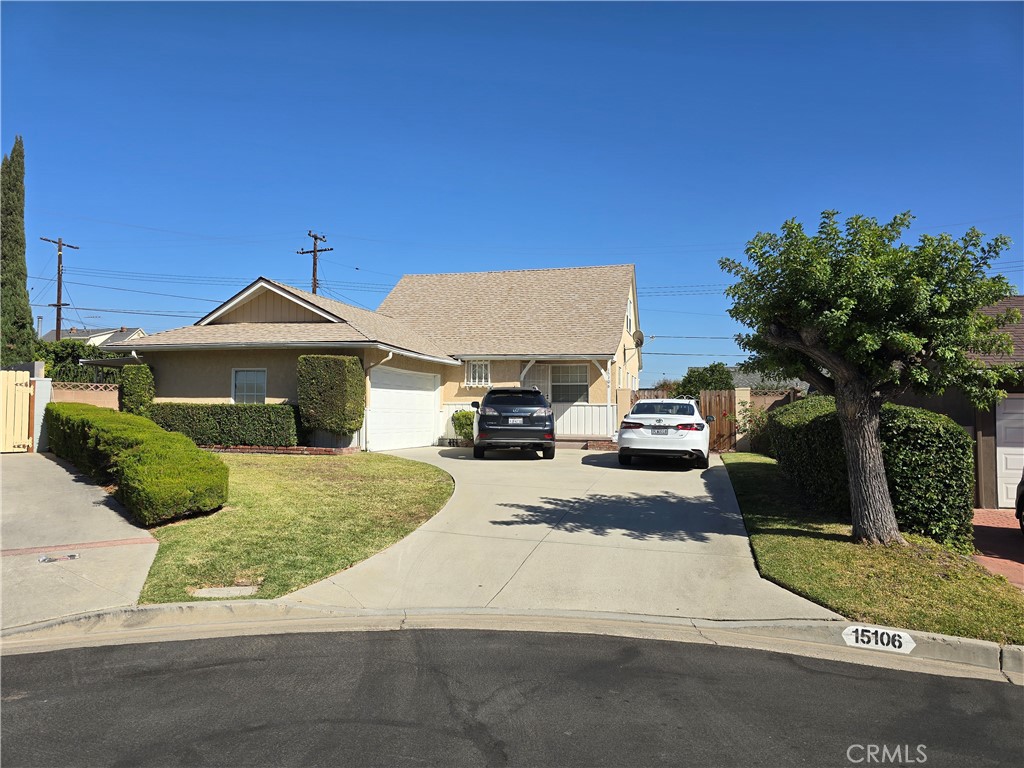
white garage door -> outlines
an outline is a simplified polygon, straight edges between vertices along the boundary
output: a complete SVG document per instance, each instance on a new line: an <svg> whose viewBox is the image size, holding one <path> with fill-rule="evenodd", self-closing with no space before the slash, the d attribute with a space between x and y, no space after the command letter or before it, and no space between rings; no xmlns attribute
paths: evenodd
<svg viewBox="0 0 1024 768"><path fill-rule="evenodd" d="M377 366L370 371L371 394L367 417L367 441L369 450L377 451L426 446L434 444L438 436L437 431L439 404L439 377L435 375L410 372L393 368Z"/></svg>
<svg viewBox="0 0 1024 768"><path fill-rule="evenodd" d="M998 503L999 507L1014 508L1017 488L1024 467L1024 394L1011 394L997 405L996 416L996 448Z"/></svg>

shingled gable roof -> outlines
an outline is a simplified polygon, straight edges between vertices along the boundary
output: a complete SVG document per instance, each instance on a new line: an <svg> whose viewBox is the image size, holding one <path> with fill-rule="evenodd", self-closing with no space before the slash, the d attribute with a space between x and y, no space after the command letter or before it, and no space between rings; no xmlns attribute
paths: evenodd
<svg viewBox="0 0 1024 768"><path fill-rule="evenodd" d="M625 312L635 277L633 265L444 274L404 275L376 312L388 315L435 339L452 357L546 356L611 357L621 345Z"/></svg>
<svg viewBox="0 0 1024 768"><path fill-rule="evenodd" d="M158 333L142 338L110 345L115 348L128 347L141 349L182 348L278 347L298 346L378 344L451 364L455 364L435 342L392 318L313 294L266 278L261 277L193 325ZM283 294L319 314L326 322L296 323L212 323L215 319L258 293L260 288Z"/></svg>
<svg viewBox="0 0 1024 768"><path fill-rule="evenodd" d="M992 315L1001 314L1010 309L1016 309L1021 312L1022 321L1002 327L999 331L1010 335L1013 348L1013 354L1009 356L1003 355L978 355L977 358L986 363L993 364L1019 364L1024 363L1024 295L1016 295L1004 299L991 306L981 310L984 314Z"/></svg>

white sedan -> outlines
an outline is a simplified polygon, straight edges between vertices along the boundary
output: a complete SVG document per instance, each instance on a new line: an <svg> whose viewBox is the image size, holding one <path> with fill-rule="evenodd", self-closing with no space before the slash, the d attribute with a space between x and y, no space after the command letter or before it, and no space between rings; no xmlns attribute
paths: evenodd
<svg viewBox="0 0 1024 768"><path fill-rule="evenodd" d="M656 399L637 401L621 423L618 434L618 460L621 465L630 465L634 456L657 456L692 460L696 468L707 469L709 459L709 423L714 421L714 415L703 420L696 401L691 399Z"/></svg>

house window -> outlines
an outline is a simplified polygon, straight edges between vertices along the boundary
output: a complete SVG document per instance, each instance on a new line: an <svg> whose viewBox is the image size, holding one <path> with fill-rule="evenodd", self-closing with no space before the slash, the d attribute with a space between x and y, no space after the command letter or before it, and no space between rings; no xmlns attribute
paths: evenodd
<svg viewBox="0 0 1024 768"><path fill-rule="evenodd" d="M551 383L552 401L562 403L588 402L589 389L588 366L584 365L552 365L551 370Z"/></svg>
<svg viewBox="0 0 1024 768"><path fill-rule="evenodd" d="M470 361L466 363L466 386L473 387L490 385L490 376L489 361Z"/></svg>
<svg viewBox="0 0 1024 768"><path fill-rule="evenodd" d="M264 403L266 398L266 369L234 369L232 380L232 398L234 403Z"/></svg>
<svg viewBox="0 0 1024 768"><path fill-rule="evenodd" d="M626 331L632 335L633 329L633 313L634 307L632 297L628 301L627 309L626 322Z"/></svg>

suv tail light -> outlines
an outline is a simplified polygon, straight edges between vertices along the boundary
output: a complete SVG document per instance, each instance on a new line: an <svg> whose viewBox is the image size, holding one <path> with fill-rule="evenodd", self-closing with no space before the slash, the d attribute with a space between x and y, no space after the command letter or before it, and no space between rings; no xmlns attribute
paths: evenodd
<svg viewBox="0 0 1024 768"><path fill-rule="evenodd" d="M498 411L492 407L486 406L481 406L479 409L479 415L499 415Z"/></svg>
<svg viewBox="0 0 1024 768"><path fill-rule="evenodd" d="M620 426L620 430L636 429L640 429L643 425L639 423L633 422L623 421Z"/></svg>
<svg viewBox="0 0 1024 768"><path fill-rule="evenodd" d="M544 417L551 416L553 413L552 409L548 408L539 408L534 412L533 416Z"/></svg>
<svg viewBox="0 0 1024 768"><path fill-rule="evenodd" d="M676 427L677 430L686 431L702 431L705 426L703 423L698 422L696 423L688 423L678 424Z"/></svg>

